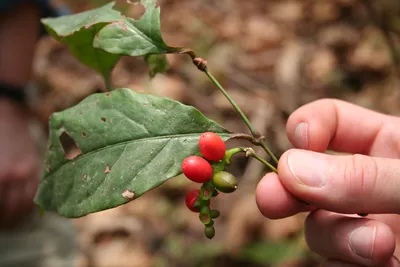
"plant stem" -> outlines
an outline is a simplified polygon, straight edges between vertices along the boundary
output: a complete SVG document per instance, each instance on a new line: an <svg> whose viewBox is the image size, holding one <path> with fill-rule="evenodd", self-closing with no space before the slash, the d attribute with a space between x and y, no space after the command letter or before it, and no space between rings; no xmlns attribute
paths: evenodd
<svg viewBox="0 0 400 267"><path fill-rule="evenodd" d="M249 156L253 157L268 167L273 171L276 173L278 173L277 169L268 162L261 157L254 153L255 152L252 152L248 153L248 157Z"/></svg>
<svg viewBox="0 0 400 267"><path fill-rule="evenodd" d="M213 75L209 72L207 68L203 70L208 77L216 86L228 100L234 108L239 114L242 119L245 123L254 138L258 139L260 138L260 134L253 126L249 120L240 108L235 102L229 95L226 91ZM265 143L264 141L261 141L257 144L262 147L266 152L273 160L277 165L278 163L278 159L268 147Z"/></svg>
<svg viewBox="0 0 400 267"><path fill-rule="evenodd" d="M223 159L224 163L229 165L231 160L231 157L236 154L241 152L245 152L247 151L243 148L239 147L238 148L234 148L227 150Z"/></svg>
<svg viewBox="0 0 400 267"><path fill-rule="evenodd" d="M249 129L252 135L257 135L259 134L254 128L249 120L232 98L229 95L219 82L213 76L207 69L204 72L208 77L217 87L228 100L238 113Z"/></svg>
<svg viewBox="0 0 400 267"><path fill-rule="evenodd" d="M276 156L274 154L269 148L264 141L261 141L260 144L261 146L266 152L273 160L276 164L278 164L278 160Z"/></svg>

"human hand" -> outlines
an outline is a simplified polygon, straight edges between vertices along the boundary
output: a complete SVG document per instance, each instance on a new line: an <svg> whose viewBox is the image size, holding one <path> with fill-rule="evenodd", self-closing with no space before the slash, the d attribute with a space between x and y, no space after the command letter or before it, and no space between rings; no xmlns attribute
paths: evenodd
<svg viewBox="0 0 400 267"><path fill-rule="evenodd" d="M391 213L400 222L400 192L400 118L381 114L338 100L325 99L313 102L300 108L291 115L287 124L287 134L290 141L296 148L285 152L280 159L278 166L279 176L274 173L267 174L258 184L256 195L258 207L264 216L274 219L288 217L300 212L312 211L305 223L305 232L307 243L311 249L326 259L325 266L400 266L399 262L394 255L396 240L394 231L382 220L386 215L372 215L373 219L351 215L359 213L378 214ZM353 153L353 155L332 155L322 154L328 149L340 152ZM312 204L307 206L302 201ZM314 210L313 206L319 209Z"/></svg>
<svg viewBox="0 0 400 267"><path fill-rule="evenodd" d="M33 209L34 205L33 200L38 183L39 173L39 165L35 142L30 133L28 125L28 116L19 106L7 100L0 100L0 228L14 226Z"/></svg>

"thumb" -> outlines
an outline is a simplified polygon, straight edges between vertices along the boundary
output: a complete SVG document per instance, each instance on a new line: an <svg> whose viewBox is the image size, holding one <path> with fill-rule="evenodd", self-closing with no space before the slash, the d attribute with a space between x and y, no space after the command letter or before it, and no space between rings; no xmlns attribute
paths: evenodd
<svg viewBox="0 0 400 267"><path fill-rule="evenodd" d="M396 159L391 159L371 157L357 154L355 155L337 156L308 151L304 150L292 149L283 154L279 162L278 168L279 178L281 182L293 195L322 209L340 213L400 213L400 160Z"/></svg>

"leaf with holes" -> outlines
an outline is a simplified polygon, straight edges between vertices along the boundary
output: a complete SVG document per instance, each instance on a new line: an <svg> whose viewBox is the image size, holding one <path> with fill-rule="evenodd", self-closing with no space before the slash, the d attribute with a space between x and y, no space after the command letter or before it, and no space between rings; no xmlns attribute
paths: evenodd
<svg viewBox="0 0 400 267"><path fill-rule="evenodd" d="M100 48L108 52L113 54L135 56L141 56L151 54L180 53L186 51L184 48L172 47L168 46L164 41L161 34L160 17L160 8L156 6L157 0L141 0L140 2L146 9L142 17L138 21L127 17L120 21L112 23L103 28L96 36L93 43L94 47Z"/></svg>
<svg viewBox="0 0 400 267"><path fill-rule="evenodd" d="M121 55L138 56L143 56L153 54L180 53L186 52L186 49L177 47L170 47L164 42L161 34L160 17L160 8L156 6L156 0L141 0L140 4L144 5L145 11L142 17L137 20L124 16L117 11L113 9L114 1L96 9L76 14L63 16L58 18L48 18L41 20L47 30L53 37L67 45L73 54L83 63L94 69L102 75L107 82L109 82L111 72ZM164 60L159 62L157 67L161 67L161 70L154 70L154 64L150 66L151 70L156 72L164 70L166 62L165 58L157 58Z"/></svg>
<svg viewBox="0 0 400 267"><path fill-rule="evenodd" d="M206 118L202 113L193 107L165 98L138 93L130 89L118 89L109 93L95 94L87 98L77 105L62 112L54 113L50 121L49 149L46 158L45 169L34 201L44 210L56 211L63 216L77 217L124 204L181 173L181 162L189 155L199 154L198 139L203 132L209 131L216 132L226 141L231 137L231 133L215 122Z"/></svg>
<svg viewBox="0 0 400 267"><path fill-rule="evenodd" d="M56 39L67 45L72 53L83 63L94 69L99 73L107 80L109 80L110 73L120 57L119 55L112 54L98 48L93 48L93 39L103 27L112 22L119 21L123 19L122 15L117 11L112 9L114 2L112 2L104 6L81 13L54 18L47 18L41 20L50 34Z"/></svg>

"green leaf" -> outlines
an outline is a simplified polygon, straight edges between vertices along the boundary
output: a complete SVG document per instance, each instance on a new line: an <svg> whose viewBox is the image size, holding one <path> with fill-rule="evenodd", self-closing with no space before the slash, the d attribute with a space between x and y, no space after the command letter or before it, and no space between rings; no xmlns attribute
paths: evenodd
<svg viewBox="0 0 400 267"><path fill-rule="evenodd" d="M141 3L146 9L144 14L138 21L124 16L117 11L113 9L114 2L92 10L76 14L63 16L58 18L50 18L42 19L42 22L48 31L53 37L67 45L73 54L83 63L100 73L104 78L108 86L109 86L111 72L121 55L140 56L170 53L180 53L188 50L181 48L168 46L163 40L161 33L160 18L160 8L156 6L156 0L142 0ZM151 73L149 73L154 76L157 72L163 72L168 66L165 58L159 57L156 62L149 62Z"/></svg>
<svg viewBox="0 0 400 267"><path fill-rule="evenodd" d="M150 54L145 56L145 60L149 67L149 71L150 77L154 77L157 73L162 73L169 69L169 65L167 59L165 55Z"/></svg>
<svg viewBox="0 0 400 267"><path fill-rule="evenodd" d="M112 2L101 7L81 13L54 18L47 18L41 20L50 34L56 39L67 45L73 54L83 63L100 73L105 79L107 81L113 68L118 61L120 57L119 55L111 54L93 46L93 39L100 30L109 23L116 21L120 21L123 18L119 12L112 9L114 2Z"/></svg>
<svg viewBox="0 0 400 267"><path fill-rule="evenodd" d="M42 209L56 211L65 217L78 217L94 212L114 207L126 203L181 173L181 163L186 156L199 154L198 141L201 134L206 131L217 132L225 141L232 135L216 122L208 119L195 108L166 98L138 93L129 89L118 89L108 93L91 95L76 106L61 112L54 113L50 120L49 150L46 157L45 170L35 200ZM73 159L69 159L67 144L68 138L72 145L79 147L81 154Z"/></svg>
<svg viewBox="0 0 400 267"><path fill-rule="evenodd" d="M141 0L141 4L145 7L146 10L143 16L138 20L131 19L126 17L120 21L112 23L103 28L96 36L93 43L94 47L100 48L110 53L122 55L137 56L141 56L149 54L154 54L175 53L184 51L183 48L170 47L164 42L161 34L160 17L160 8L156 6L157 0Z"/></svg>

